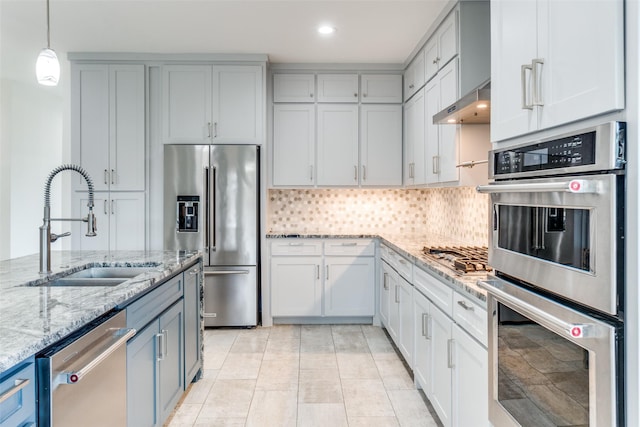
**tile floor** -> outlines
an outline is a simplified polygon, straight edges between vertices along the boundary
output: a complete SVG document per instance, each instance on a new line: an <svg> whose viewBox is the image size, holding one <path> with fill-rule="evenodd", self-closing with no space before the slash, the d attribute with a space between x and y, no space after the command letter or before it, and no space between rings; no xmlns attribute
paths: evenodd
<svg viewBox="0 0 640 427"><path fill-rule="evenodd" d="M170 427L197 426L332 426L421 426L434 427L438 425L431 415L420 393L415 389L411 378L383 330L378 327L367 325L283 325L249 330L229 329L206 329L204 337L204 375L200 381L192 385L188 393L166 424Z"/></svg>

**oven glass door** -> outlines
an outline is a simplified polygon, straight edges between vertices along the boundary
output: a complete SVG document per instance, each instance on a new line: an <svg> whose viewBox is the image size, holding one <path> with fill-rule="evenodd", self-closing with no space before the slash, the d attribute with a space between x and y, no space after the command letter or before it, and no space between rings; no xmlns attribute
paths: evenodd
<svg viewBox="0 0 640 427"><path fill-rule="evenodd" d="M490 396L489 408L490 420L496 426L520 426L529 427L552 426L617 426L624 403L618 399L622 364L619 359L622 349L617 337L620 326L603 322L503 280L495 279L480 285L488 291L489 324Z"/></svg>
<svg viewBox="0 0 640 427"><path fill-rule="evenodd" d="M614 174L577 176L518 181L499 182L485 187L491 195L492 230L490 234L489 263L495 270L586 306L616 316L620 306L618 286L619 254L622 249L622 206L619 188L623 187L623 178Z"/></svg>

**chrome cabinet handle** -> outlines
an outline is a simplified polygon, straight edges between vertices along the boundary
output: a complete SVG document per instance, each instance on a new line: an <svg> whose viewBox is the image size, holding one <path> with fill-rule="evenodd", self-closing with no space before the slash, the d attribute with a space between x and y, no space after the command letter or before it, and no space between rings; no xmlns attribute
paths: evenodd
<svg viewBox="0 0 640 427"><path fill-rule="evenodd" d="M213 123L209 122L207 124L207 129L208 133L207 138L211 138L212 134L212 124Z"/></svg>
<svg viewBox="0 0 640 427"><path fill-rule="evenodd" d="M203 177L203 186L204 190L205 198L204 202L205 206L209 206L209 185L210 181L209 172L209 166L204 166ZM205 253L208 253L209 249L209 223L210 219L209 215L209 209L206 209L204 221L204 230L203 234L204 246Z"/></svg>
<svg viewBox="0 0 640 427"><path fill-rule="evenodd" d="M227 275L242 274L249 274L249 270L218 270L214 271L205 271L204 274L206 276Z"/></svg>
<svg viewBox="0 0 640 427"><path fill-rule="evenodd" d="M599 193L598 183L592 181L576 179L575 180L560 182L521 184L495 184L480 186L476 186L476 191L480 193L486 193L490 194L499 193L521 193L534 192L538 193L543 192L556 192L583 193Z"/></svg>
<svg viewBox="0 0 640 427"><path fill-rule="evenodd" d="M218 123L216 122L214 122L214 133L213 137L216 138L218 137Z"/></svg>
<svg viewBox="0 0 640 427"><path fill-rule="evenodd" d="M427 336L427 330L426 332L427 327L426 325L427 321L428 313L422 313L422 336L426 338Z"/></svg>
<svg viewBox="0 0 640 427"><path fill-rule="evenodd" d="M164 335L163 342L163 358L165 358L168 354L168 330L162 330L162 334Z"/></svg>
<svg viewBox="0 0 640 427"><path fill-rule="evenodd" d="M459 305L465 309L465 310L470 311L474 311L474 307L472 305L468 305L465 300L461 300L457 301L458 304Z"/></svg>
<svg viewBox="0 0 640 427"><path fill-rule="evenodd" d="M31 379L16 379L14 382L14 386L5 392L0 395L0 404L2 403L11 397L30 384Z"/></svg>
<svg viewBox="0 0 640 427"><path fill-rule="evenodd" d="M401 302L399 300L398 290L398 286L396 286L395 289L395 302L397 303Z"/></svg>
<svg viewBox="0 0 640 427"><path fill-rule="evenodd" d="M521 66L521 108L526 109L533 110L533 105L528 103L527 102L527 96L526 73L527 70L532 71L532 66L529 64L525 64Z"/></svg>
<svg viewBox="0 0 640 427"><path fill-rule="evenodd" d="M405 259L401 258L398 260L400 264L406 265L407 263L407 261Z"/></svg>
<svg viewBox="0 0 640 427"><path fill-rule="evenodd" d="M389 289L388 280L388 273L384 272L386 273L383 273L383 288L384 290L388 290Z"/></svg>
<svg viewBox="0 0 640 427"><path fill-rule="evenodd" d="M115 211L114 207L115 203L113 202L115 202L112 198L111 203L111 214L114 215L115 215Z"/></svg>
<svg viewBox="0 0 640 427"><path fill-rule="evenodd" d="M541 85L539 85L539 75L538 70L542 67L544 63L543 59L538 58L532 60L532 63L531 67L532 71L532 105L537 106L543 106L544 104L543 99L542 101Z"/></svg>
<svg viewBox="0 0 640 427"><path fill-rule="evenodd" d="M364 164L362 167L362 180L365 181L366 181L366 167Z"/></svg>
<svg viewBox="0 0 640 427"><path fill-rule="evenodd" d="M358 169L357 165L354 165L354 180L357 181L358 177Z"/></svg>
<svg viewBox="0 0 640 427"><path fill-rule="evenodd" d="M107 206L107 201L106 198L103 202L103 205L104 215L108 215Z"/></svg>
<svg viewBox="0 0 640 427"><path fill-rule="evenodd" d="M455 367L453 359L454 344L454 340L450 338L447 342L448 348L448 353L447 358L448 364L448 368L453 368Z"/></svg>
<svg viewBox="0 0 640 427"><path fill-rule="evenodd" d="M287 245L296 247L298 246L302 246L305 244L302 242L289 242L289 244Z"/></svg>
<svg viewBox="0 0 640 427"><path fill-rule="evenodd" d="M357 246L357 243L355 242L344 242L340 244L342 245L341 246L345 247L346 246L348 247Z"/></svg>
<svg viewBox="0 0 640 427"><path fill-rule="evenodd" d="M114 352L123 345L126 344L127 340L136 334L136 329L130 328L124 328L120 329L109 329L105 335L112 335L111 339L112 343L103 351L90 361L84 366L78 370L70 372L64 372L60 374L63 381L67 384L73 384L77 383L96 367L106 359Z"/></svg>
<svg viewBox="0 0 640 427"><path fill-rule="evenodd" d="M329 267L327 264L326 269L326 275L325 280L329 280Z"/></svg>
<svg viewBox="0 0 640 427"><path fill-rule="evenodd" d="M106 169L104 169L104 184L107 185L108 183L108 170Z"/></svg>
<svg viewBox="0 0 640 427"><path fill-rule="evenodd" d="M320 265L316 265L316 279L320 280Z"/></svg>
<svg viewBox="0 0 640 427"><path fill-rule="evenodd" d="M161 361L164 360L165 355L163 353L163 346L162 341L164 338L164 333L160 333L155 335L156 339L156 345L157 361Z"/></svg>
<svg viewBox="0 0 640 427"><path fill-rule="evenodd" d="M113 169L111 169L111 184L114 185L115 183L115 170Z"/></svg>
<svg viewBox="0 0 640 427"><path fill-rule="evenodd" d="M432 159L432 168L433 174L439 174L439 156L433 156Z"/></svg>

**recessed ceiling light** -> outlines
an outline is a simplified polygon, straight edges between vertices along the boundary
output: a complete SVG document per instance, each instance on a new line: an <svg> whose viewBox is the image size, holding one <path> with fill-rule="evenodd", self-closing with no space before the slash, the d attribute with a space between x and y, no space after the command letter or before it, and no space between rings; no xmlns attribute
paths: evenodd
<svg viewBox="0 0 640 427"><path fill-rule="evenodd" d="M479 103L481 104L477 104L477 108L480 109L484 109L488 107L488 105L484 103Z"/></svg>
<svg viewBox="0 0 640 427"><path fill-rule="evenodd" d="M325 35L329 35L335 33L336 29L335 27L328 25L323 25L319 27L318 28L317 30L320 34Z"/></svg>

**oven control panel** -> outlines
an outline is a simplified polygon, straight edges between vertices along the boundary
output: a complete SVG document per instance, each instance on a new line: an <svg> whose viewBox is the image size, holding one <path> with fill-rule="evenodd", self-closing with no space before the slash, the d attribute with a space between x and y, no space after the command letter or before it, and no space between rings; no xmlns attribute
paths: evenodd
<svg viewBox="0 0 640 427"><path fill-rule="evenodd" d="M534 144L494 153L494 159L495 175L499 175L542 170L556 169L595 164L595 143L596 131L568 137Z"/></svg>
<svg viewBox="0 0 640 427"><path fill-rule="evenodd" d="M509 148L495 150L490 153L491 175L497 179L506 179L524 177L539 177L547 175L573 174L580 173L624 169L625 161L626 123L622 122L609 122L605 124L585 129L578 133L561 135L555 138L533 142Z"/></svg>

